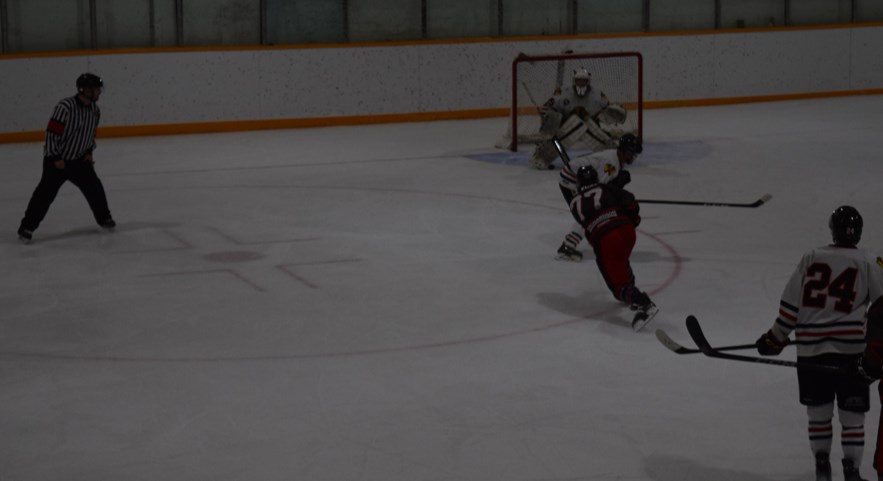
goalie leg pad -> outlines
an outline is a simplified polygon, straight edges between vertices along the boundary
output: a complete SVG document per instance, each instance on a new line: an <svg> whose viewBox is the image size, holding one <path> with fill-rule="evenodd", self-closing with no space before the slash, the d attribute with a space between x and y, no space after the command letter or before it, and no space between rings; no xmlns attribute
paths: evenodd
<svg viewBox="0 0 883 481"><path fill-rule="evenodd" d="M552 141L544 141L539 143L533 153L531 160L532 165L537 169L542 170L552 169L553 168L552 164L559 154Z"/></svg>
<svg viewBox="0 0 883 481"><path fill-rule="evenodd" d="M616 141L596 123L589 119L586 123L586 134L582 140L589 144L595 150L602 150L616 147Z"/></svg>
<svg viewBox="0 0 883 481"><path fill-rule="evenodd" d="M557 131L561 123L562 117L560 112L550 109L543 114L540 129L540 133L544 134L547 138L551 138Z"/></svg>
<svg viewBox="0 0 883 481"><path fill-rule="evenodd" d="M586 133L586 122L581 119L578 115L571 115L558 130L557 136L562 146L566 148L571 146L578 142Z"/></svg>

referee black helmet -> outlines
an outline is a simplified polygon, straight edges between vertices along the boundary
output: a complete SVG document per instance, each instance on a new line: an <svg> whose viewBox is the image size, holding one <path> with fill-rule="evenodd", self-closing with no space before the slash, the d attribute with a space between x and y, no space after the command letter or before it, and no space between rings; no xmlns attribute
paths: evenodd
<svg viewBox="0 0 883 481"><path fill-rule="evenodd" d="M90 73L82 73L77 79L76 84L78 92L82 92L88 88L103 88L103 83L102 79L98 76L94 74Z"/></svg>

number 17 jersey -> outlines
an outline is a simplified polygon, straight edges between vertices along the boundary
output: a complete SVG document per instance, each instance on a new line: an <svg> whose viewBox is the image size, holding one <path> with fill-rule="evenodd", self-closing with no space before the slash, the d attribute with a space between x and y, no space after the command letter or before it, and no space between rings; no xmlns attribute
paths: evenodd
<svg viewBox="0 0 883 481"><path fill-rule="evenodd" d="M785 287L781 298L778 316L772 329L777 338L785 340L793 330L798 356L814 356L827 353L856 354L863 352L865 341L865 313L871 302L883 294L883 273L872 257L860 248L829 245L814 249L805 254Z"/></svg>

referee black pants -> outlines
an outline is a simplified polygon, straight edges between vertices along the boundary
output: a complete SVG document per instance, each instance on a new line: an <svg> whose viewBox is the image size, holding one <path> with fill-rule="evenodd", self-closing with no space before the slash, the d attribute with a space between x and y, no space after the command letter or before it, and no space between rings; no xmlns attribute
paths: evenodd
<svg viewBox="0 0 883 481"><path fill-rule="evenodd" d="M84 159L67 161L64 169L57 169L51 160L44 160L41 179L34 191L29 202L23 219L20 228L25 230L34 231L43 220L62 185L68 180L80 189L87 201L97 223L101 224L111 218L103 185L97 176L92 164Z"/></svg>

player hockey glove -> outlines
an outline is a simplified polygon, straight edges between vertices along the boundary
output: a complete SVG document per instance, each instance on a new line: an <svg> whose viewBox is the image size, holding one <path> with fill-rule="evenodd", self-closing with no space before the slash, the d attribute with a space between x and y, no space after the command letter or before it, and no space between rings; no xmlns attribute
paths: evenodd
<svg viewBox="0 0 883 481"><path fill-rule="evenodd" d="M878 366L873 366L872 364L866 356L862 356L857 359L856 367L856 371L859 377L869 383L871 383L883 377L883 369Z"/></svg>
<svg viewBox="0 0 883 481"><path fill-rule="evenodd" d="M621 188L624 188L631 180L631 176L629 171L625 170L621 170L610 182L611 184Z"/></svg>
<svg viewBox="0 0 883 481"><path fill-rule="evenodd" d="M789 339L787 338L783 341L779 341L770 330L763 334L755 343L758 353L764 356L775 356L781 353L784 348L788 345Z"/></svg>
<svg viewBox="0 0 883 481"><path fill-rule="evenodd" d="M617 210L622 215L624 215L629 218L635 228L641 224L641 218L639 214L640 209L638 202L634 202L626 205Z"/></svg>

